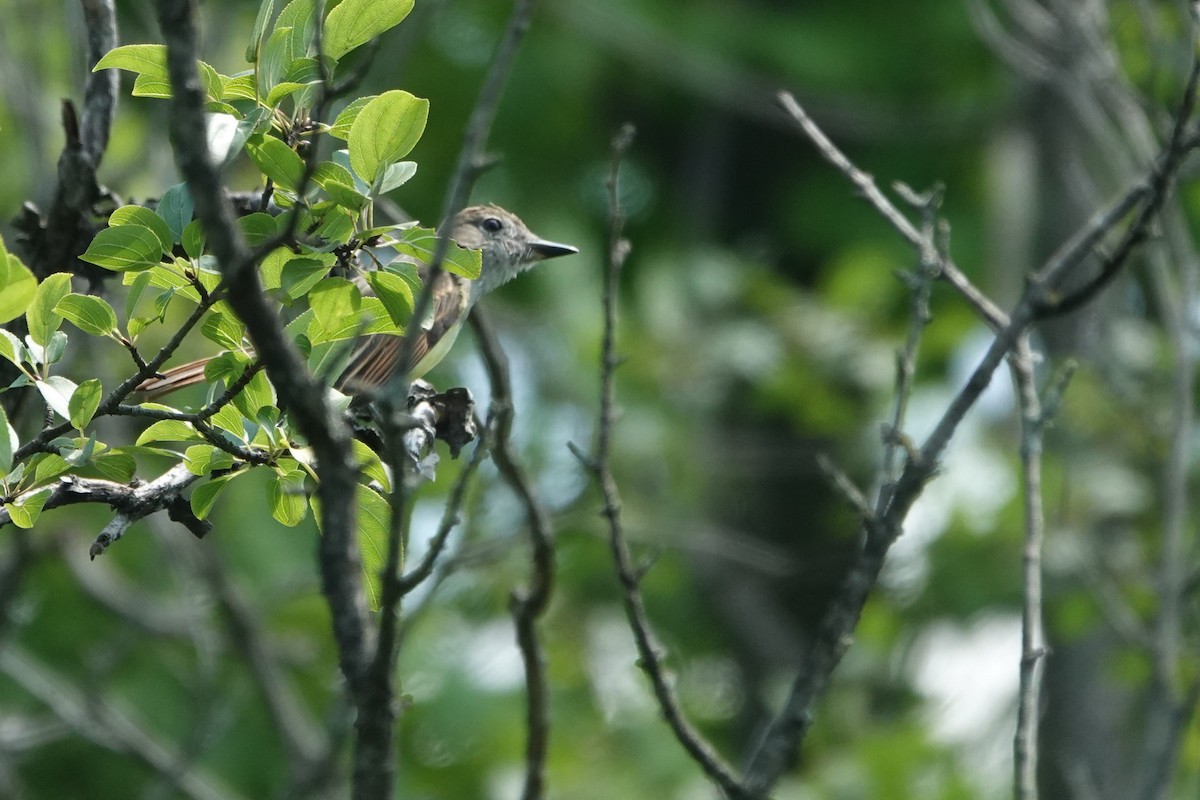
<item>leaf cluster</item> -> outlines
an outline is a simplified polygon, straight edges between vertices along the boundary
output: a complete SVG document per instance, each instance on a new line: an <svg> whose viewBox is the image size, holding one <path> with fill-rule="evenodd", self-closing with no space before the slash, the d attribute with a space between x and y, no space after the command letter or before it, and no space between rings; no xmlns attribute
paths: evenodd
<svg viewBox="0 0 1200 800"><path fill-rule="evenodd" d="M202 520L228 483L254 470L269 470L268 499L273 516L284 525L298 525L307 515L309 486L318 477L302 440L292 430L279 398L259 366L242 322L224 300L223 269L245 266L220 264L209 247L186 183L166 189L153 206L126 205L115 209L80 258L122 278L124 301L119 310L104 298L72 291L72 275L58 272L39 283L29 268L0 244L0 324L25 318L26 336L0 329L0 356L14 366L19 377L0 392L32 386L46 404L46 426L24 442L0 410L0 502L16 524L29 528L63 475L96 475L123 484L134 480L137 455L168 456L202 480L190 496L191 511ZM328 120L333 78L343 57L406 18L413 1L342 0L321 18L322 5L314 0L293 0L276 13L276 0L263 0L246 53L249 68L226 75L203 61L196 62L212 131L227 132L227 143L212 156L226 165L245 156L261 174L259 208L238 219L263 287L278 299L285 328L315 374L335 379L363 335L402 336L410 323L422 270L437 244L438 232L409 223L375 224L377 199L407 183L418 167L407 158L419 142L428 120L429 101L398 89L356 98ZM210 387L204 406L178 407L148 401L136 391L169 358L182 338L195 329L219 349L203 370ZM61 373L71 338L80 334L110 342L130 353L135 372L106 393L99 377L77 383ZM359 500L369 583L376 581L372 561L387 533L389 477L376 453L356 443L362 478ZM113 48L94 67L134 72L133 96L170 98L166 45L131 44ZM111 444L99 440L92 421L106 415L140 416L154 420L133 443ZM451 246L442 266L469 279L479 277L480 252ZM139 350L156 328L170 342L147 360ZM324 159L317 155L322 134L341 143ZM181 328L175 328L179 310L187 317Z"/></svg>

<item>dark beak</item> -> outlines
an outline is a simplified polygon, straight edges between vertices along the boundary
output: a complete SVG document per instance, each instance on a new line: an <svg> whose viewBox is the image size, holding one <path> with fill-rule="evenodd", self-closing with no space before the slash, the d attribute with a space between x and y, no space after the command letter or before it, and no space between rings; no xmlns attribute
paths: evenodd
<svg viewBox="0 0 1200 800"><path fill-rule="evenodd" d="M578 248L570 245L543 240L536 239L529 242L528 246L531 252L541 259L545 259L574 254L579 252Z"/></svg>

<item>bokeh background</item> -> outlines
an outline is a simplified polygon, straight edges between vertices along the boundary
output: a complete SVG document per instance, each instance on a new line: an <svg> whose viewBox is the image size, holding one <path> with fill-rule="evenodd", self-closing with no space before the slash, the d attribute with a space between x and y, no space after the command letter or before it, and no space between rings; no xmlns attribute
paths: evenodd
<svg viewBox="0 0 1200 800"><path fill-rule="evenodd" d="M1112 118L1089 126L1072 98L1109 87L1161 124L1181 86L1188 50L1182 3L1087 2L1089 31L1115 56L1106 73L1059 15L1066 4L1000 3L1044 12L1044 27L973 2L714 0L545 1L519 55L488 145L501 161L480 179L472 199L516 210L541 236L578 245L582 253L533 272L486 301L515 369L517 449L554 516L560 581L544 627L552 689L551 797L579 799L714 797L667 729L643 680L621 608L595 491L566 444L591 445L595 428L610 139L623 122L638 128L621 180L632 253L622 279L616 468L630 540L650 568L642 587L687 711L733 764L748 755L857 543L856 518L815 465L823 453L868 488L894 383L894 356L911 322L908 290L894 272L914 269L916 256L793 129L773 100L777 89L790 89L838 144L885 187L900 180L920 191L942 184L953 259L1002 305L1015 300L1025 275L1147 162ZM213 534L199 542L165 519L140 524L95 563L84 555L107 511L80 506L48 513L33 531L0 530L0 794L17 798L324 797L321 779L293 773L262 699L264 657L316 741L345 728L334 649L316 575L312 522L287 530L270 519L260 483L245 479L220 497ZM779 800L1008 797L1019 645L1022 537L1012 390L1001 377L958 434L943 471L914 510L818 715L798 769L777 790ZM1119 635L1108 601L1144 620L1155 608L1153 569L1162 512L1160 469L1173 434L1165 400L1172 354L1145 274L1137 269L1091 309L1042 331L1045 377L1073 355L1082 363L1048 443L1047 619L1052 641L1042 771L1046 797L1121 797L1138 752L1139 713L1152 671L1146 653ZM522 774L524 687L506 602L528 573L520 508L485 464L443 574L410 602L399 670L408 705L401 724L400 797L515 798ZM487 0L419 0L411 17L384 38L358 93L403 88L432 102L415 178L391 198L413 217L435 223L471 106L510 5ZM80 13L74 0L1 0L0 14L0 225L7 242L22 201L47 204L60 148L59 101L79 98L84 70ZM938 286L919 365L908 434L919 442L989 342L985 328L947 286ZM101 180L127 201L154 197L178 180L165 136L165 103L130 97L127 76ZM227 74L241 69L256 2L207 0L202 4L203 58ZM431 379L440 386L466 385L486 404L488 380L467 335ZM414 508L414 549L431 535L458 464L446 459ZM150 0L119 1L122 43L159 42ZM1200 733L1186 729L1173 797L1200 793ZM124 371L123 352L94 343L70 368L86 376ZM998 46L997 23L1015 43L1038 29L1049 70L1038 76L1032 54ZM148 737L174 754L158 765L121 737ZM233 167L227 182L241 190L252 173ZM344 774L344 749L323 769Z"/></svg>

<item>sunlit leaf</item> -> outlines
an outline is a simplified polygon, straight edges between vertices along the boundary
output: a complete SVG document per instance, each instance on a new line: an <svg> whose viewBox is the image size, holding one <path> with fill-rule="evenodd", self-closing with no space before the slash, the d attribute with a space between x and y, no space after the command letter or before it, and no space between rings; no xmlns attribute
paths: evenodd
<svg viewBox="0 0 1200 800"><path fill-rule="evenodd" d="M304 163L297 153L279 139L267 136L258 141L252 139L245 144L251 159L267 177L280 187L292 191L297 189L304 173Z"/></svg>
<svg viewBox="0 0 1200 800"><path fill-rule="evenodd" d="M379 95L363 107L353 123L348 137L350 160L353 171L369 184L374 185L385 168L410 152L423 134L428 117L429 101L400 90L392 90Z"/></svg>
<svg viewBox="0 0 1200 800"><path fill-rule="evenodd" d="M59 301L71 292L71 276L67 273L56 273L49 276L39 285L27 312L27 318L29 333L34 342L44 347L49 344L54 332L58 330L63 317L54 310Z"/></svg>
<svg viewBox="0 0 1200 800"><path fill-rule="evenodd" d="M161 252L165 253L170 251L175 240L169 227L164 219L149 209L141 206L131 205L126 205L115 210L109 217L109 227L117 227L127 225L139 225L149 229L155 234L161 244Z"/></svg>
<svg viewBox="0 0 1200 800"><path fill-rule="evenodd" d="M307 512L307 502L305 491L306 474L298 468L283 475L273 474L267 484L268 503L273 517L282 524L293 527L303 521Z"/></svg>
<svg viewBox="0 0 1200 800"><path fill-rule="evenodd" d="M112 334L117 329L117 320L115 312L105 299L92 295L68 294L59 300L53 310L86 333L97 336L106 336Z"/></svg>
<svg viewBox="0 0 1200 800"><path fill-rule="evenodd" d="M82 430L92 419L101 402L103 391L100 379L90 379L81 383L70 397L68 405L68 417L72 425L76 428Z"/></svg>
<svg viewBox="0 0 1200 800"><path fill-rule="evenodd" d="M333 8L326 17L323 46L326 54L335 60L401 22L413 8L413 0L394 0L384 3L377 0L345 0Z"/></svg>

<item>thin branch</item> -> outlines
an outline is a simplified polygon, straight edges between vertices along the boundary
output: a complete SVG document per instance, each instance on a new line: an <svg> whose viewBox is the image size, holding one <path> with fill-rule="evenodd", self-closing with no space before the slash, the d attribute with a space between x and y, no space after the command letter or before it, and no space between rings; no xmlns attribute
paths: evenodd
<svg viewBox="0 0 1200 800"><path fill-rule="evenodd" d="M1020 658L1017 721L1014 739L1014 800L1037 800L1038 721L1040 688L1038 666L1045 653L1042 612L1042 579L1041 558L1045 524L1042 497L1041 474L1044 429L1046 422L1035 379L1035 356L1027 334L1020 339L1010 362L1018 389L1021 424L1020 458L1022 466L1025 537L1023 551L1022 653Z"/></svg>
<svg viewBox="0 0 1200 800"><path fill-rule="evenodd" d="M388 449L394 479L390 499L391 518L382 581L377 643L365 676L364 689L370 699L360 711L360 745L371 748L365 757L376 763L377 782L368 789L362 786L366 796L381 796L390 790L393 757L392 734L396 712L393 679L399 644L399 606L404 593L401 576L407 520L406 477L410 462L401 444L405 432L403 404L393 400L410 396L411 387L407 369L398 369L376 395L382 410L381 430ZM491 59L480 93L472 110L457 163L449 184L438 238L422 287L414 301L412 320L425 319L432 302L432 290L441 271L441 265L450 244L448 227L456 213L465 205L476 178L489 163L484 156L484 149L505 85L520 44L531 23L535 0L517 0L504 34ZM537 688L530 687L531 704L537 694L541 708L536 715L539 745L529 750L531 768L527 772L525 798L541 797L549 715L545 707L544 669ZM409 365L417 337L403 338L396 364ZM546 602L537 591L538 603L529 623L540 614ZM534 726L530 727L531 741L535 739Z"/></svg>
<svg viewBox="0 0 1200 800"><path fill-rule="evenodd" d="M229 638L257 685L273 727L280 737L294 777L305 775L327 758L330 744L312 719L288 682L281 666L271 650L267 633L256 610L230 578L228 568L214 548L196 548L200 572L212 591L213 597L226 620L226 628Z"/></svg>
<svg viewBox="0 0 1200 800"><path fill-rule="evenodd" d="M508 361L480 309L476 308L469 319L478 340L492 388L492 413L494 417L494 435L491 456L499 472L525 510L529 528L531 572L528 587L523 591L514 591L510 605L524 666L527 696L526 770L522 800L532 800L543 796L550 727L549 714L549 690L546 673L545 654L539 639L537 623L547 606L553 589L555 576L553 530L548 513L537 496L528 477L511 452L509 441L513 419L512 390Z"/></svg>
<svg viewBox="0 0 1200 800"><path fill-rule="evenodd" d="M451 533L460 521L460 511L473 478L490 449L490 443L494 435L495 414L489 414L489 419L485 425L470 459L460 473L443 510L442 518L437 531L429 543L427 552L419 564L399 579L399 587L402 594L406 595L430 577L443 553Z"/></svg>
<svg viewBox="0 0 1200 800"><path fill-rule="evenodd" d="M736 774L686 717L665 664L665 655L653 632L639 584L643 573L635 564L623 528L619 492L610 461L616 415L614 402L615 372L620 362L616 352L616 336L619 275L630 251L630 243L623 237L624 215L619 198L619 168L624 155L632 144L635 133L634 127L626 123L612 141L613 156L607 185L609 197L609 231L603 299L604 324L600 365L601 372L597 442L594 456L579 459L598 481L604 500L603 515L608 523L610 548L623 595L623 603L639 656L639 664L649 680L660 709L672 732L688 754L728 798L748 797Z"/></svg>
<svg viewBox="0 0 1200 800"><path fill-rule="evenodd" d="M922 214L922 224L918 268L914 274L904 274L911 293L911 309L909 330L904 346L896 353L896 373L892 414L884 434L884 449L876 481L875 510L864 516L883 512L890 499L890 494L896 475L896 456L900 449L922 336L931 319L930 300L934 281L943 270L942 263L948 260L947 249L943 237L938 235L937 209L941 201L943 191L939 188L922 197L907 191L909 201L918 207Z"/></svg>
<svg viewBox="0 0 1200 800"><path fill-rule="evenodd" d="M789 92L781 92L776 96L785 111L815 145L821 155L850 180L864 197L898 233L921 253L938 252L934 242L930 240L882 193L871 176L861 170L827 137ZM1004 312L970 281L962 271L947 257L938 257L938 267L941 274L971 305L994 330L1008 323Z"/></svg>

